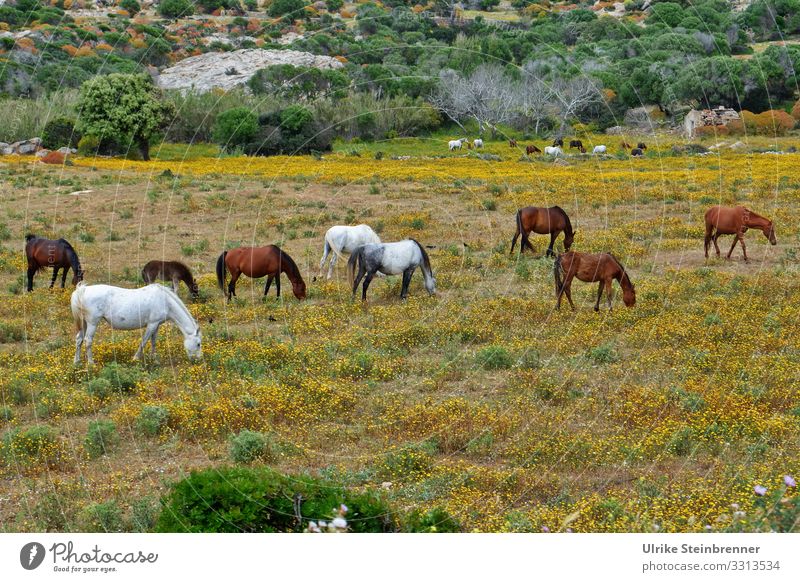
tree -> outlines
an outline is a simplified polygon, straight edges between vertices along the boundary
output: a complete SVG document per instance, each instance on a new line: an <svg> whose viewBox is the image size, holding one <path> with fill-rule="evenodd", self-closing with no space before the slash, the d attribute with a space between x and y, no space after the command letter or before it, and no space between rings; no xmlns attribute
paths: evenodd
<svg viewBox="0 0 800 582"><path fill-rule="evenodd" d="M102 140L111 141L124 146L137 145L144 160L149 160L149 143L151 138L166 127L175 114L172 104L163 100L161 92L147 75L112 74L94 78L84 83L81 88L79 129L85 135L92 135Z"/></svg>
<svg viewBox="0 0 800 582"><path fill-rule="evenodd" d="M268 12L269 16L276 17L282 16L290 20L295 20L301 18L304 14L304 9L307 3L303 0L274 0L270 6Z"/></svg>
<svg viewBox="0 0 800 582"><path fill-rule="evenodd" d="M224 112L218 116L213 131L213 140L225 149L231 149L245 144L251 141L257 134L259 130L258 116L248 107L235 107Z"/></svg>
<svg viewBox="0 0 800 582"><path fill-rule="evenodd" d="M177 18L190 15L193 13L193 4L188 0L160 0L158 7L158 11L160 15L166 18Z"/></svg>

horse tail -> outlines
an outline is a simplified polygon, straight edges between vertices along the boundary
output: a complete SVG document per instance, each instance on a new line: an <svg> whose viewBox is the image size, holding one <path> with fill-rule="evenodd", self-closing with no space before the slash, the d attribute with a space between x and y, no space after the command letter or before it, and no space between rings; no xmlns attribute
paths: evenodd
<svg viewBox="0 0 800 582"><path fill-rule="evenodd" d="M363 246L356 249L350 256L348 260L347 267L347 273L349 285L351 289L355 281L355 272L360 260L362 260L361 256L363 251Z"/></svg>
<svg viewBox="0 0 800 582"><path fill-rule="evenodd" d="M86 288L86 284L81 280L77 285L75 290L72 294L71 299L71 308L76 330L78 333L84 329L86 320L86 309L83 300Z"/></svg>
<svg viewBox="0 0 800 582"><path fill-rule="evenodd" d="M569 217L567 213L559 206L553 206L552 208L557 212L563 216L565 223L565 232L570 236L573 232L573 228Z"/></svg>
<svg viewBox="0 0 800 582"><path fill-rule="evenodd" d="M78 256L76 252L70 243L62 237L59 241L65 249L65 251L76 276L82 276L82 268Z"/></svg>
<svg viewBox="0 0 800 582"><path fill-rule="evenodd" d="M557 255L554 261L554 268L553 268L555 284L557 298L563 287L562 271L561 260L561 255Z"/></svg>
<svg viewBox="0 0 800 582"><path fill-rule="evenodd" d="M414 239L409 239L416 244L420 251L422 256L422 260L421 264L424 274L429 277L432 276L432 271L429 257L426 251L422 245L418 241Z"/></svg>
<svg viewBox="0 0 800 582"><path fill-rule="evenodd" d="M226 256L228 251L223 251L218 258L216 265L216 272L218 284L221 290L225 291L226 266L225 261Z"/></svg>

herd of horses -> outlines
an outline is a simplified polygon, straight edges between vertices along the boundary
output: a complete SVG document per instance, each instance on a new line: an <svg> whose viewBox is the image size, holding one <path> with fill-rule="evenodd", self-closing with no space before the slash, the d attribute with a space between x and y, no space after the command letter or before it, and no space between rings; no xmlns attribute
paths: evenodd
<svg viewBox="0 0 800 582"><path fill-rule="evenodd" d="M74 248L64 239L52 240L28 234L26 238L27 290L32 292L34 275L40 270L52 267L51 289L62 270L61 285L64 289L68 271L72 268L75 290L71 297L71 308L76 328L75 364L79 364L81 346L85 341L87 361L93 363L91 347L98 324L104 319L115 329L146 329L134 358L141 358L148 341L155 356L158 327L167 320L174 321L184 336L184 346L190 358L201 358L201 335L199 326L177 294L180 282L185 284L193 298L199 297L199 287L189 268L179 261L150 260L142 269L142 278L147 286L137 289L128 289L107 285L85 285L84 270ZM629 308L635 304L635 287L621 262L611 253L590 254L571 250L576 233L566 212L558 206L520 208L515 215L515 231L511 243L512 255L518 240L520 253L534 248L529 239L529 234L551 235L545 255L554 257L553 268L557 310L564 295L574 310L570 287L573 279L599 283L594 311L599 311L601 298L605 290L609 311L612 307L612 284L615 279L621 286L623 303ZM375 276L402 275L401 298L406 299L412 277L417 268L422 270L424 287L431 296L436 293L436 282L429 257L423 245L413 239L384 243L371 227L363 224L355 226L333 226L325 233L323 253L319 267L321 275L330 256L327 279L332 277L334 266L339 256L349 255L347 266L348 281L354 297L362 285L362 300L366 300L368 287ZM307 286L295 261L275 244L262 247L240 247L221 252L216 263L217 282L227 301L236 296L236 283L241 275L256 278L266 277L264 297L274 281L278 298L281 291L281 275L286 275L296 298L303 301L307 296ZM744 261L748 260L743 236L749 228L761 230L773 246L777 244L773 222L742 206L733 207L713 206L705 214L705 258L713 241L718 258L721 253L716 240L722 235L734 235L734 242L726 256L729 260L737 243L741 244ZM563 232L565 253L556 254L553 248L557 239ZM160 285L156 281L171 282L171 288Z"/></svg>
<svg viewBox="0 0 800 582"><path fill-rule="evenodd" d="M533 144L529 144L525 146L525 151L526 155L530 156L534 154L543 154L556 157L564 154L564 138L555 138L551 146L544 146L544 150ZM448 141L449 151L461 150L465 144L468 149L478 149L483 147L484 143L482 139L477 138L471 142L466 138L462 138ZM648 148L644 142L640 142L634 147L623 140L620 145L621 149L630 151L631 156L636 157L641 157ZM583 143L580 139L571 139L569 142L569 150L576 149L582 154L588 153ZM608 150L608 146L601 144L593 147L592 154L597 155L606 154ZM509 140L509 147L515 149L519 147L517 140L513 138Z"/></svg>

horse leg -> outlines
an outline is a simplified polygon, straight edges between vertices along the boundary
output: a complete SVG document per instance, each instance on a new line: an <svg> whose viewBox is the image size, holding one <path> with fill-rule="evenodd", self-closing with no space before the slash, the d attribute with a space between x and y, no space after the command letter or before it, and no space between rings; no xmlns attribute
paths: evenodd
<svg viewBox="0 0 800 582"><path fill-rule="evenodd" d="M68 271L69 271L69 268L65 268L62 273L61 284L61 288L64 289L65 287L65 283Z"/></svg>
<svg viewBox="0 0 800 582"><path fill-rule="evenodd" d="M151 355L153 360L157 360L156 347L157 339L157 335L159 328L157 325L150 339L151 343Z"/></svg>
<svg viewBox="0 0 800 582"><path fill-rule="evenodd" d="M603 291L604 286L604 282L601 280L599 283L596 303L594 307L594 311L597 312L599 311L599 306Z"/></svg>
<svg viewBox="0 0 800 582"><path fill-rule="evenodd" d="M714 245L716 252L717 258L721 257L720 256L720 249L718 245L717 239L719 238L720 234L721 233L717 232L712 236L712 241Z"/></svg>
<svg viewBox="0 0 800 582"><path fill-rule="evenodd" d="M408 295L408 291L413 273L416 267L410 267L403 272L403 276L401 292L401 299L406 299Z"/></svg>
<svg viewBox="0 0 800 582"><path fill-rule="evenodd" d="M739 239L742 249L745 263L746 262L748 262L748 258L746 254L746 247L745 243L744 238L742 235Z"/></svg>
<svg viewBox="0 0 800 582"><path fill-rule="evenodd" d="M739 236L737 233L734 237L734 240L732 245L728 253L726 258L730 261L731 255L736 245L739 241Z"/></svg>
<svg viewBox="0 0 800 582"><path fill-rule="evenodd" d="M277 298L280 298L281 294L281 274L279 271L275 276L276 290L277 294Z"/></svg>
<svg viewBox="0 0 800 582"><path fill-rule="evenodd" d="M338 254L334 252L329 264L329 267L327 275L327 279L329 280L332 278L334 269L336 263L338 258Z"/></svg>
<svg viewBox="0 0 800 582"><path fill-rule="evenodd" d="M98 326L99 322L95 323L88 322L86 325L84 338L85 344L87 363L89 366L94 364L92 349L93 338Z"/></svg>
<svg viewBox="0 0 800 582"><path fill-rule="evenodd" d="M235 286L240 274L238 271L236 274L233 274L228 286L228 298L235 297Z"/></svg>
<svg viewBox="0 0 800 582"><path fill-rule="evenodd" d="M51 290L53 288L60 268L58 267L54 267L53 274L50 285Z"/></svg>
<svg viewBox="0 0 800 582"><path fill-rule="evenodd" d="M176 277L173 277L172 282L172 286L173 290L176 294L178 293L180 280Z"/></svg>
<svg viewBox="0 0 800 582"><path fill-rule="evenodd" d="M607 302L609 311L613 310L612 309L612 300L613 292L612 279L608 279L605 283L606 292L607 298Z"/></svg>
<svg viewBox="0 0 800 582"><path fill-rule="evenodd" d="M143 355L143 350L153 334L158 328L158 324L151 324L153 323L147 325L146 329L139 347L132 359L137 361L141 359Z"/></svg>
<svg viewBox="0 0 800 582"><path fill-rule="evenodd" d="M707 260L709 256L708 253L709 248L712 236L713 229L713 225L706 225L705 237L704 242L704 247L705 257Z"/></svg>
<svg viewBox="0 0 800 582"><path fill-rule="evenodd" d="M368 272L364 280L362 290L362 301L366 301L366 296L369 285L374 276L375 272Z"/></svg>
<svg viewBox="0 0 800 582"><path fill-rule="evenodd" d="M359 269L353 285L353 296L355 296L358 287L362 279L366 273L366 269L361 261L359 263Z"/></svg>
<svg viewBox="0 0 800 582"><path fill-rule="evenodd" d="M268 293L270 287L273 281L274 277L273 275L268 275L265 286L264 295L266 297Z"/></svg>
<svg viewBox="0 0 800 582"><path fill-rule="evenodd" d="M555 256L553 249L556 238L557 237L559 233L555 232L553 232L550 236L551 238L550 243L546 252L546 257Z"/></svg>
<svg viewBox="0 0 800 582"><path fill-rule="evenodd" d="M510 254L513 254L514 248L516 244L517 240L520 235L519 231L517 231L513 236L511 245ZM522 244L520 247L522 251Z"/></svg>
<svg viewBox="0 0 800 582"><path fill-rule="evenodd" d="M38 269L34 266L29 265L27 272L27 291L30 292L33 290L33 278L37 270Z"/></svg>
<svg viewBox="0 0 800 582"><path fill-rule="evenodd" d="M78 331L76 335L75 343L76 347L74 359L74 365L79 365L80 361L80 357L81 347L83 343L86 331L86 328L82 325Z"/></svg>
<svg viewBox="0 0 800 582"><path fill-rule="evenodd" d="M571 282L574 275L567 275L564 285L564 292L568 300L573 311L575 310L575 306L573 301L571 297Z"/></svg>

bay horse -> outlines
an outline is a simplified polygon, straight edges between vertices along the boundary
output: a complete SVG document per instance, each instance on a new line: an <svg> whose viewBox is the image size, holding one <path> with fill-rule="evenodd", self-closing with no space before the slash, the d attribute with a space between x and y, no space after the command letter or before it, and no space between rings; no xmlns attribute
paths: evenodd
<svg viewBox="0 0 800 582"><path fill-rule="evenodd" d="M646 144L644 142L640 142L637 144L637 148L642 150L646 150L647 148Z"/></svg>
<svg viewBox="0 0 800 582"><path fill-rule="evenodd" d="M526 148L526 155L530 155L534 153L542 153L542 151L535 145L528 145Z"/></svg>
<svg viewBox="0 0 800 582"><path fill-rule="evenodd" d="M571 297L571 284L574 277L585 282L599 282L597 299L593 311L599 311L599 306L604 287L606 291L608 308L612 310L612 282L615 278L619 283L623 291L623 301L626 307L632 307L635 303L635 288L621 263L610 253L591 254L571 251L560 255L554 260L554 273L557 302L556 308L560 309L562 296L565 294L573 310L576 308Z"/></svg>
<svg viewBox="0 0 800 582"><path fill-rule="evenodd" d="M92 342L100 321L104 319L111 325L112 329L127 330L146 328L143 338L133 360L141 359L146 343L151 342L151 354L155 356L157 332L160 326L167 321L173 321L184 335L184 347L190 359L202 359L200 327L175 292L159 284L153 284L137 289L128 289L105 285L89 285L79 282L71 297L71 308L77 332L74 364L80 364L81 345L85 342L87 363L93 365Z"/></svg>
<svg viewBox="0 0 800 582"><path fill-rule="evenodd" d="M623 149L632 149L632 147L630 144L623 140L620 147Z"/></svg>
<svg viewBox="0 0 800 582"><path fill-rule="evenodd" d="M407 298L410 282L413 274L417 267L421 267L424 278L424 286L430 295L436 294L435 281L428 254L419 242L413 239L409 239L391 243L367 244L362 246L352 253L348 261L348 281L352 287L353 297L363 278L362 301L366 299L367 290L371 281L378 272L387 275L403 274L401 293L401 299Z"/></svg>
<svg viewBox="0 0 800 582"><path fill-rule="evenodd" d="M563 147L564 145L564 143L563 138L555 138L553 142L552 147Z"/></svg>
<svg viewBox="0 0 800 582"><path fill-rule="evenodd" d="M216 269L218 283L227 299L235 296L235 286L238 279L242 274L252 278L267 277L264 293L266 297L273 280L276 282L277 297L280 297L281 290L280 277L281 273L285 273L292 285L294 295L298 299L302 300L306 298L306 285L294 260L276 245L269 245L264 247L239 247L222 253L217 260ZM226 289L225 280L227 271L231 272L231 280Z"/></svg>
<svg viewBox="0 0 800 582"><path fill-rule="evenodd" d="M44 238L40 238L33 234L27 234L26 239L26 244L25 248L27 261L27 291L33 291L33 277L38 270L53 267L53 273L50 288L54 286L59 270L63 269L61 281L61 288L65 287L66 276L71 267L73 271L73 286L83 280L84 273L77 254L69 242L64 239L53 240Z"/></svg>
<svg viewBox="0 0 800 582"><path fill-rule="evenodd" d="M151 284L159 280L172 282L173 291L177 293L180 281L183 281L189 290L192 297L196 299L199 295L198 285L193 277L189 268L184 264L178 261L169 261L151 260L142 268L142 278L146 284Z"/></svg>
<svg viewBox="0 0 800 582"><path fill-rule="evenodd" d="M546 252L546 256L554 256L553 246L558 236L564 231L564 248L568 251L573 243L575 232L572 227L570 220L566 212L557 205L549 208L541 207L526 207L519 209L516 215L516 231L512 240L510 253L513 253L518 237L521 237L520 246L520 253L527 248L533 251L533 247L528 238L528 233L533 232L540 234L550 234L550 243Z"/></svg>
<svg viewBox="0 0 800 582"><path fill-rule="evenodd" d="M746 247L744 241L744 235L748 228L760 229L773 246L777 244L773 222L742 206L728 207L718 205L708 209L705 214L705 238L704 242L705 258L708 258L709 244L713 241L717 256L720 257L720 251L717 241L720 235L727 234L735 235L734 241L726 257L729 260L737 242L741 243L744 259L747 263Z"/></svg>
<svg viewBox="0 0 800 582"><path fill-rule="evenodd" d="M511 148L515 148L517 147L517 143L516 139L510 139L509 142L509 147Z"/></svg>
<svg viewBox="0 0 800 582"><path fill-rule="evenodd" d="M569 148L571 149L575 148L580 150L583 146L582 141L580 140L570 140L569 144Z"/></svg>

